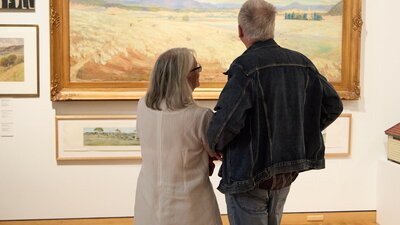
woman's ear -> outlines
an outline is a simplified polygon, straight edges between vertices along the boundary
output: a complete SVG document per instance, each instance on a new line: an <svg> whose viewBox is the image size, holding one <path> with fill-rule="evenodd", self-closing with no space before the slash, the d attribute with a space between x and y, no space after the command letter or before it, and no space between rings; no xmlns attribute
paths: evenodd
<svg viewBox="0 0 400 225"><path fill-rule="evenodd" d="M188 82L190 87L191 87L192 91L196 88L199 87L199 73L195 71L193 72L191 72L187 77Z"/></svg>

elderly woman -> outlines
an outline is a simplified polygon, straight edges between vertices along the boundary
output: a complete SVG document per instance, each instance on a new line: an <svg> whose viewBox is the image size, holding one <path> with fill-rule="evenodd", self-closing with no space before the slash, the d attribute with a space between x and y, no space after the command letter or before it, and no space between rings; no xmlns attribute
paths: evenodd
<svg viewBox="0 0 400 225"><path fill-rule="evenodd" d="M150 84L147 95L138 102L137 127L141 145L143 161L137 184L134 216L136 225L222 225L217 203L209 177L209 156L216 156L215 152L209 149L205 133L212 114L212 110L195 105L192 95L193 90L199 86L199 74L203 68L197 62L193 51L186 48L173 48L160 55L155 64L151 75Z"/></svg>

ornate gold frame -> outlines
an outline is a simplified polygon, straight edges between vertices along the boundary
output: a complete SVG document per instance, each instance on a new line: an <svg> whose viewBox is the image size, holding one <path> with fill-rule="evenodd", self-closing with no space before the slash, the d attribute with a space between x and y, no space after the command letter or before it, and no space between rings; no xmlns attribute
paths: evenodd
<svg viewBox="0 0 400 225"><path fill-rule="evenodd" d="M79 100L133 100L138 99L144 95L147 87L143 84L136 84L132 82L109 82L73 83L69 82L69 59L69 0L50 0L50 40L51 46L50 50L51 62L51 101ZM359 99L360 95L360 47L362 26L363 24L361 13L361 0L344 0L343 13L342 65L342 81L337 83L332 83L340 95L342 99L351 100ZM198 88L194 93L195 99L217 99L222 88L210 85L210 88Z"/></svg>

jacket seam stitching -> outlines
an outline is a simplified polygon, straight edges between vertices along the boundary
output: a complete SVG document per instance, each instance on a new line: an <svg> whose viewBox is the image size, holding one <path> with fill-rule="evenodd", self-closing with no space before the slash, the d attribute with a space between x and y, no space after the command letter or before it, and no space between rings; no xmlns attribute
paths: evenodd
<svg viewBox="0 0 400 225"><path fill-rule="evenodd" d="M217 139L218 141L221 135L223 130L226 129L227 122L228 122L238 107L240 102L244 96L246 92L246 90L250 82L249 81L251 80L248 80L243 90L239 99L236 103L234 107L228 116L225 120L223 124L217 133L215 140L214 138L213 146L216 146L217 144Z"/></svg>
<svg viewBox="0 0 400 225"><path fill-rule="evenodd" d="M296 67L309 68L313 69L313 67L311 66L299 64L271 64L273 65L261 66L263 67L258 67L252 70L247 73L243 73L246 75L244 76L249 76L259 70L268 68L279 67L287 66L292 67ZM243 70L242 66L238 64L235 64L238 66Z"/></svg>

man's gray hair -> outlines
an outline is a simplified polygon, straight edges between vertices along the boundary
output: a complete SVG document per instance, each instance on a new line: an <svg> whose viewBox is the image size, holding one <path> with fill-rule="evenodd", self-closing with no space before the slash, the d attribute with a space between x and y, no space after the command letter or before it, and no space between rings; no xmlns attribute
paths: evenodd
<svg viewBox="0 0 400 225"><path fill-rule="evenodd" d="M274 38L275 18L276 12L276 8L271 4L263 0L247 0L242 6L240 10L238 18L238 22L241 27L243 31L250 40L254 41L263 41L269 39Z"/></svg>
<svg viewBox="0 0 400 225"><path fill-rule="evenodd" d="M188 82L187 77L195 61L195 53L193 50L185 48L173 48L161 54L158 58L153 68L150 80L148 91L145 98L147 107L156 110L161 110L161 106L165 104L168 110L175 110L184 108L193 103L192 90Z"/></svg>

